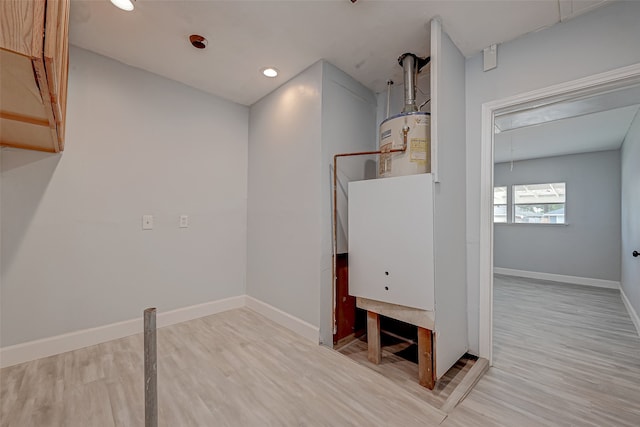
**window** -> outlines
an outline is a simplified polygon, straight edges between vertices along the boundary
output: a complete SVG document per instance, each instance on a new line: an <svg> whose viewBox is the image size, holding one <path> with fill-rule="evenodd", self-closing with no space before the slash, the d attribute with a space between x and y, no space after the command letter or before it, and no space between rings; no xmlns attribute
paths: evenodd
<svg viewBox="0 0 640 427"><path fill-rule="evenodd" d="M565 207L566 183L548 183L544 184L513 185L513 223L560 224L565 224Z"/></svg>
<svg viewBox="0 0 640 427"><path fill-rule="evenodd" d="M494 223L507 223L507 189L506 185L501 187L494 187L493 213Z"/></svg>

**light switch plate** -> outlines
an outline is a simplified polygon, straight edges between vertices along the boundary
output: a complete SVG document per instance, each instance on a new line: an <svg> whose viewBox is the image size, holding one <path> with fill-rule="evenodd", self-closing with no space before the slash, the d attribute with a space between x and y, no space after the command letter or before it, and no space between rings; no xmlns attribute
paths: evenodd
<svg viewBox="0 0 640 427"><path fill-rule="evenodd" d="M151 215L143 215L142 220L142 229L145 230L152 230L153 228L153 216Z"/></svg>
<svg viewBox="0 0 640 427"><path fill-rule="evenodd" d="M181 215L179 218L179 228L188 228L189 226L189 219L188 215Z"/></svg>

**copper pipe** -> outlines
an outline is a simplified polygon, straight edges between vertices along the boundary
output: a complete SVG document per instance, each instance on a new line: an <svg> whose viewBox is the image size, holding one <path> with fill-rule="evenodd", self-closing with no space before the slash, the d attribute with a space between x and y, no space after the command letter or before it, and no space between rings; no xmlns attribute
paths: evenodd
<svg viewBox="0 0 640 427"><path fill-rule="evenodd" d="M407 149L407 135L410 128L406 127L403 130L403 147L399 149L393 149L386 151L381 150L360 152L356 152L335 154L333 157L333 215L332 219L333 243L332 270L332 279L333 319L333 333L335 334L337 326L336 321L336 303L337 267L337 159L340 157L346 157L368 155L377 155L381 154L405 152Z"/></svg>

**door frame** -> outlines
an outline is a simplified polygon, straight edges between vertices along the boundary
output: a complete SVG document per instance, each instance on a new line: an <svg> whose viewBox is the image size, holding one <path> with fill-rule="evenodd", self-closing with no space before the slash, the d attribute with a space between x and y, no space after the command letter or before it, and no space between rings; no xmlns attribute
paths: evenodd
<svg viewBox="0 0 640 427"><path fill-rule="evenodd" d="M494 119L496 115L504 114L552 104L633 85L640 84L640 63L606 72L497 100L482 104L481 151L480 230L479 243L480 255L479 288L479 356L488 359L491 365L493 364L493 221Z"/></svg>

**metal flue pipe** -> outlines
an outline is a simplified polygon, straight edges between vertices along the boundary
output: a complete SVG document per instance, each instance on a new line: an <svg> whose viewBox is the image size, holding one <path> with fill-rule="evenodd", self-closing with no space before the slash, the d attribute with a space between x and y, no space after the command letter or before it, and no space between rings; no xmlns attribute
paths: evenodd
<svg viewBox="0 0 640 427"><path fill-rule="evenodd" d="M417 59L415 55L405 53L398 59L403 68L404 84L404 106L402 113L414 112L418 111L416 104L416 92L417 70Z"/></svg>
<svg viewBox="0 0 640 427"><path fill-rule="evenodd" d="M404 85L404 106L402 113L418 112L419 110L416 104L416 95L417 75L420 69L430 62L430 57L424 58L420 58L411 53L405 53L398 58L399 64L403 67Z"/></svg>

